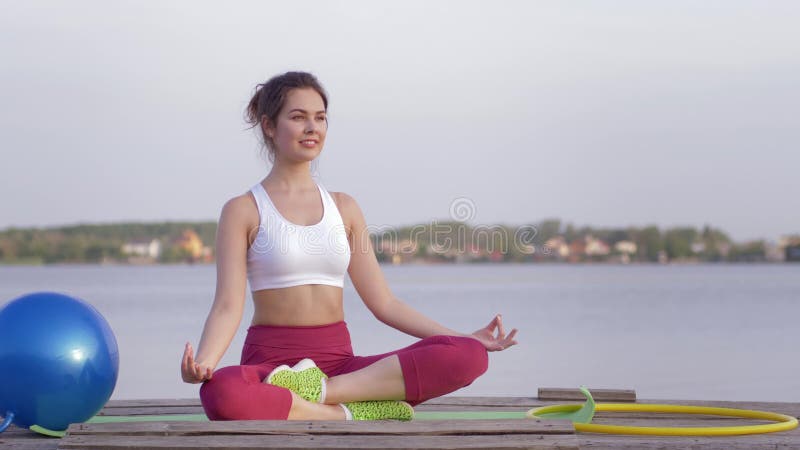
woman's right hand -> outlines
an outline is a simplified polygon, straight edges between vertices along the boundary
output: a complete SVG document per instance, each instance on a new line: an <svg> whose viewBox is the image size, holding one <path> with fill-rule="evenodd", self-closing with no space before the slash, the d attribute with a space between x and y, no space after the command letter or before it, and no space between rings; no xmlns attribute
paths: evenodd
<svg viewBox="0 0 800 450"><path fill-rule="evenodd" d="M201 383L212 378L213 371L213 367L205 364L196 362L194 359L193 350L191 344L187 342L183 356L181 366L181 372L183 381L187 383Z"/></svg>

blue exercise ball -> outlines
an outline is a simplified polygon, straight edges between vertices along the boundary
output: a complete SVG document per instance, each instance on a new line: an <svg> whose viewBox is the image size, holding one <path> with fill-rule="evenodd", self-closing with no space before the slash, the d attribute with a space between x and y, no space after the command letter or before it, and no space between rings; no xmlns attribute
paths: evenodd
<svg viewBox="0 0 800 450"><path fill-rule="evenodd" d="M0 309L0 418L0 432L12 424L45 434L62 435L71 423L84 422L99 412L111 396L117 381L119 366L119 355L116 340L108 323L98 311L87 302L60 293L43 292L26 295L11 301Z"/></svg>

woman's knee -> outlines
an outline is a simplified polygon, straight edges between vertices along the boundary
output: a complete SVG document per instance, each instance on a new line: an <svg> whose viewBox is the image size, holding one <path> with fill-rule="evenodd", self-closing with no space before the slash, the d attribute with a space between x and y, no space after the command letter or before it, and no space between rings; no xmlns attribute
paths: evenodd
<svg viewBox="0 0 800 450"><path fill-rule="evenodd" d="M483 344L475 339L466 337L457 337L458 342L456 344L459 349L460 359L462 363L461 369L464 376L465 385L471 384L474 380L487 371L488 367L488 354Z"/></svg>
<svg viewBox="0 0 800 450"><path fill-rule="evenodd" d="M486 372L488 365L488 355L483 345L478 341L472 338L464 337L442 336L440 340L442 344L446 344L446 351L440 355L440 361L446 364L444 375L453 389L457 389L468 385L481 375Z"/></svg>
<svg viewBox="0 0 800 450"><path fill-rule="evenodd" d="M214 372L212 378L204 383L200 389L201 402L205 412L210 420L286 419L291 403L291 394L286 390L275 386L267 385L262 382L264 368L257 366L242 365L225 367Z"/></svg>
<svg viewBox="0 0 800 450"><path fill-rule="evenodd" d="M201 385L200 392L201 403L208 418L212 420L234 420L238 415L236 399L244 389L244 386L248 383L247 378L247 371L243 370L243 366L228 366L220 369L214 372L212 378Z"/></svg>

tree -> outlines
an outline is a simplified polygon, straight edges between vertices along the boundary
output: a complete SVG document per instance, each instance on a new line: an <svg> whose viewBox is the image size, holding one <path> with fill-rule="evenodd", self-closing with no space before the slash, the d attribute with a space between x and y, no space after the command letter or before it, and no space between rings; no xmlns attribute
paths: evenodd
<svg viewBox="0 0 800 450"><path fill-rule="evenodd" d="M537 228L538 232L536 238L537 242L543 243L550 239L559 235L561 231L561 223L560 219L548 219L541 221Z"/></svg>
<svg viewBox="0 0 800 450"><path fill-rule="evenodd" d="M694 228L688 227L684 227L682 228L674 228L666 231L663 240L664 247L670 259L690 258L694 253L691 248L692 244L697 237L698 233Z"/></svg>
<svg viewBox="0 0 800 450"><path fill-rule="evenodd" d="M643 256L646 260L654 262L658 261L659 255L664 249L663 241L659 230L657 226L649 226L639 231L636 241L639 250L639 254Z"/></svg>

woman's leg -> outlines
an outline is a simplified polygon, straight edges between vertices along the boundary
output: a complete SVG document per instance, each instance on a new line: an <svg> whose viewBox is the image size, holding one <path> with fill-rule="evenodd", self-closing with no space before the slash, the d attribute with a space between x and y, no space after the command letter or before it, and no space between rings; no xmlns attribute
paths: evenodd
<svg viewBox="0 0 800 450"><path fill-rule="evenodd" d="M292 396L292 404L287 419L290 420L344 420L346 417L344 410L337 404L327 404L313 403L306 400L294 393L290 392Z"/></svg>
<svg viewBox="0 0 800 450"><path fill-rule="evenodd" d="M200 391L200 399L207 416L212 420L231 420L286 419L292 406L292 397L291 392L285 389L262 383L263 378L276 366L266 365L242 365L225 367L214 372L212 379L202 384Z"/></svg>
<svg viewBox="0 0 800 450"><path fill-rule="evenodd" d="M201 386L200 392L201 402L208 418L212 420L263 420L272 419L283 420L287 419L324 420L344 419L345 413L339 406L319 404L308 402L287 389L263 383L263 380L276 366L264 364L265 365L244 365L225 367L215 372L212 378Z"/></svg>
<svg viewBox="0 0 800 450"><path fill-rule="evenodd" d="M325 403L333 404L364 400L406 400L405 383L401 365L397 355L391 354L382 358L377 358L368 365L354 364L348 368L351 372L329 378L326 383Z"/></svg>
<svg viewBox="0 0 800 450"><path fill-rule="evenodd" d="M414 404L452 392L470 384L479 376L485 372L488 366L488 355L482 344L474 339L465 337L445 336L434 336L422 340L406 348L385 354L366 357L354 357L340 368L336 375L327 380L325 403L330 404L366 400L406 400Z"/></svg>

